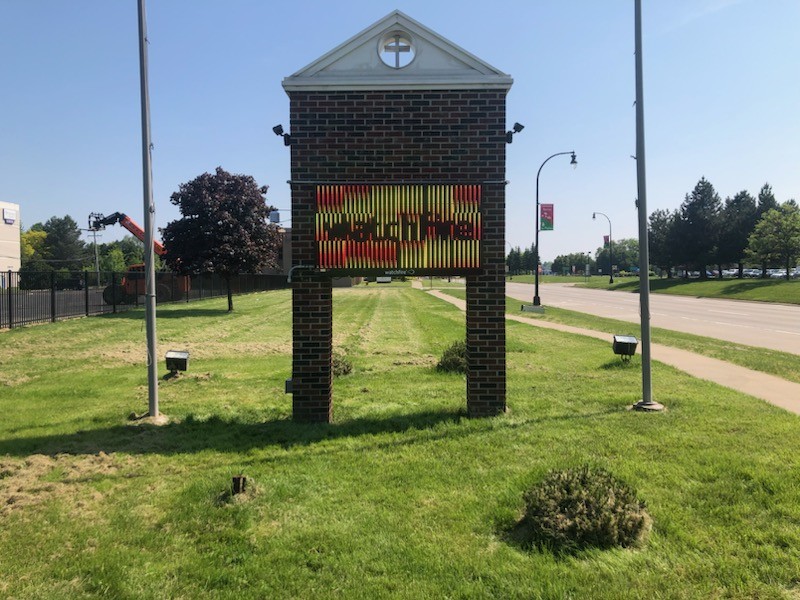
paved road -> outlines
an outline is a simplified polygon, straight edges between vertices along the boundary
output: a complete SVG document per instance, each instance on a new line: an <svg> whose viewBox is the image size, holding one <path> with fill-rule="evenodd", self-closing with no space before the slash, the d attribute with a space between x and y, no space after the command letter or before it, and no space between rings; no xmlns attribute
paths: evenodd
<svg viewBox="0 0 800 600"><path fill-rule="evenodd" d="M661 294L650 294L651 326L725 340L752 346L768 348L800 355L800 306L768 303L699 298ZM639 323L639 295L632 293L580 288L567 284L540 284L540 297L543 305L632 322ZM506 294L510 297L531 303L534 285L510 282L506 282Z"/></svg>

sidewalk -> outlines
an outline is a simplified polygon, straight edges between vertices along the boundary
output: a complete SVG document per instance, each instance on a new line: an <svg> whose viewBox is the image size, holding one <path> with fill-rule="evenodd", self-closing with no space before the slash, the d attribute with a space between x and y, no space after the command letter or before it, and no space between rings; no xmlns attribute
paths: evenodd
<svg viewBox="0 0 800 600"><path fill-rule="evenodd" d="M760 399L782 408L795 414L800 414L800 384L787 381L777 377L690 352L658 344L651 344L651 355L653 359L681 370L697 378L707 380ZM610 347L612 341L612 334L544 321L534 318L515 315L506 315L507 319L534 326L596 338L608 342ZM462 310L466 310L466 302L435 290L427 290L429 294L456 306ZM418 289L422 289L421 285L411 285Z"/></svg>

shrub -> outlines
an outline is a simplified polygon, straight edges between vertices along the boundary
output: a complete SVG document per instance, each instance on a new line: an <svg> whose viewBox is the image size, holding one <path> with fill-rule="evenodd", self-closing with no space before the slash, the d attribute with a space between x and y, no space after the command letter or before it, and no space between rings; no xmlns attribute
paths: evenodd
<svg viewBox="0 0 800 600"><path fill-rule="evenodd" d="M525 517L530 543L549 547L557 551L569 552L589 547L605 548L616 547L641 547L646 542L652 523L644 502L640 501L632 488L603 469L584 466L579 468L550 472L543 481L529 490L525 495L526 512Z"/></svg>
<svg viewBox="0 0 800 600"><path fill-rule="evenodd" d="M344 355L339 352L333 352L332 359L332 369L334 377L343 376L349 374L352 370L352 364Z"/></svg>
<svg viewBox="0 0 800 600"><path fill-rule="evenodd" d="M457 341L452 344L444 351L436 367L437 371L462 373L466 373L467 362L466 359L466 343L463 341Z"/></svg>

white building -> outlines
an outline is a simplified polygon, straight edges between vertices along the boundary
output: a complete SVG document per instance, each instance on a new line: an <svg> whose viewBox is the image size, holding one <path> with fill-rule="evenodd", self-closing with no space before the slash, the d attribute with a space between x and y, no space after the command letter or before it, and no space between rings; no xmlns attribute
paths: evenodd
<svg viewBox="0 0 800 600"><path fill-rule="evenodd" d="M0 201L0 287L7 286L8 271L19 271L21 263L20 218L20 210L19 205Z"/></svg>

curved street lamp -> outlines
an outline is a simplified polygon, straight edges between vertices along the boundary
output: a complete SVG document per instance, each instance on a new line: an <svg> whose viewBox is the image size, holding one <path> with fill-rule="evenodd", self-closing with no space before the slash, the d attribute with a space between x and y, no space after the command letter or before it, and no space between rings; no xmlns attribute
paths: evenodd
<svg viewBox="0 0 800 600"><path fill-rule="evenodd" d="M613 245L612 230L611 221L609 217L605 214L601 212L594 212L592 217L595 221L597 213L601 215L607 219L609 224L609 268L610 274L609 283L612 284L614 283L613 276Z"/></svg>
<svg viewBox="0 0 800 600"><path fill-rule="evenodd" d="M543 167L548 161L557 156L566 155L571 155L571 160L570 164L575 168L577 167L577 161L575 151L573 151L555 153L547 158L541 165L537 173L536 182L536 216L535 245L536 253L535 278L535 288L533 302L533 306L541 306L539 294L539 265L541 261L539 249L539 217L540 213L539 192L539 176Z"/></svg>

